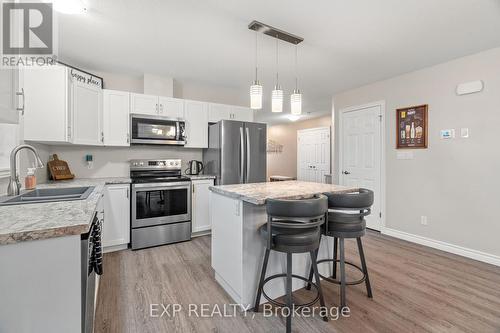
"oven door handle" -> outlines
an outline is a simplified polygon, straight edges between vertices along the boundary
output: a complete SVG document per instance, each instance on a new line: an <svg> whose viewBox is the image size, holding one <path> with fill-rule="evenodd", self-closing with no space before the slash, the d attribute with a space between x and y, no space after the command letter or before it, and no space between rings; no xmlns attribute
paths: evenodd
<svg viewBox="0 0 500 333"><path fill-rule="evenodd" d="M132 185L133 189L142 189L140 190L149 189L156 189L156 190L160 188L171 189L175 189L190 188L190 182L173 182L169 183L161 183L153 184L149 183L139 184L134 184Z"/></svg>

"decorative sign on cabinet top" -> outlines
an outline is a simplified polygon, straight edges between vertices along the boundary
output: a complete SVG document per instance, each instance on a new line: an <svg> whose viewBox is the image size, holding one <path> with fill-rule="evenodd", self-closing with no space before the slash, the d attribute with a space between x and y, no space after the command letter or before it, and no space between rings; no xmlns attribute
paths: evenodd
<svg viewBox="0 0 500 333"><path fill-rule="evenodd" d="M97 76L72 68L70 70L70 74L73 80L77 82L83 83L89 85L102 89L103 87L103 79Z"/></svg>

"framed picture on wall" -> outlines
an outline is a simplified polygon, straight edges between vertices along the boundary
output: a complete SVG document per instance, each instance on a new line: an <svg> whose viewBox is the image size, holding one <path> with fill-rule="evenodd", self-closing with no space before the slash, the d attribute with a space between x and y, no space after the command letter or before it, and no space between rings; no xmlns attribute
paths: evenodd
<svg viewBox="0 0 500 333"><path fill-rule="evenodd" d="M423 149L428 147L428 104L396 109L397 117L396 115L397 144L396 149Z"/></svg>

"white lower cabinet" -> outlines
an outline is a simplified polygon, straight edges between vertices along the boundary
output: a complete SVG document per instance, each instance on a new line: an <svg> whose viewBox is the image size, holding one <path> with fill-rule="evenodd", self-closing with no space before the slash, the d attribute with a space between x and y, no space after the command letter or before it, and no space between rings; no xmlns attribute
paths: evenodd
<svg viewBox="0 0 500 333"><path fill-rule="evenodd" d="M192 232L195 233L200 232L207 231L211 229L211 225L209 217L209 187L214 185L214 179L205 179L203 180L192 180Z"/></svg>
<svg viewBox="0 0 500 333"><path fill-rule="evenodd" d="M119 184L115 185L106 185L104 193L104 218L102 240L102 244L104 248L116 247L120 245L127 245L130 241L130 184ZM109 248L106 252L110 252Z"/></svg>

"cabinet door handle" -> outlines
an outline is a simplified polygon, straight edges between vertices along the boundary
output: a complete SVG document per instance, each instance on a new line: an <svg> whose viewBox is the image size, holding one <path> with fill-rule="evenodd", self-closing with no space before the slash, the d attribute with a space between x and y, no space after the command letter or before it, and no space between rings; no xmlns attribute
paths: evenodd
<svg viewBox="0 0 500 333"><path fill-rule="evenodd" d="M163 113L163 104L160 104L160 113Z"/></svg>
<svg viewBox="0 0 500 333"><path fill-rule="evenodd" d="M347 175L351 174L351 173L347 171L343 171L344 176L345 175Z"/></svg>
<svg viewBox="0 0 500 333"><path fill-rule="evenodd" d="M157 114L159 112L158 105L159 104L155 104L155 109Z"/></svg>
<svg viewBox="0 0 500 333"><path fill-rule="evenodd" d="M21 88L21 92L16 92L16 96L22 96L22 107L17 107L16 109L17 111L21 111L21 115L24 115L25 107L25 97L24 88Z"/></svg>
<svg viewBox="0 0 500 333"><path fill-rule="evenodd" d="M101 142L104 143L104 134L105 133L101 132Z"/></svg>
<svg viewBox="0 0 500 333"><path fill-rule="evenodd" d="M127 133L126 140L127 143L130 143L130 135L131 134Z"/></svg>
<svg viewBox="0 0 500 333"><path fill-rule="evenodd" d="M126 196L128 200L129 198L129 188L127 188Z"/></svg>

